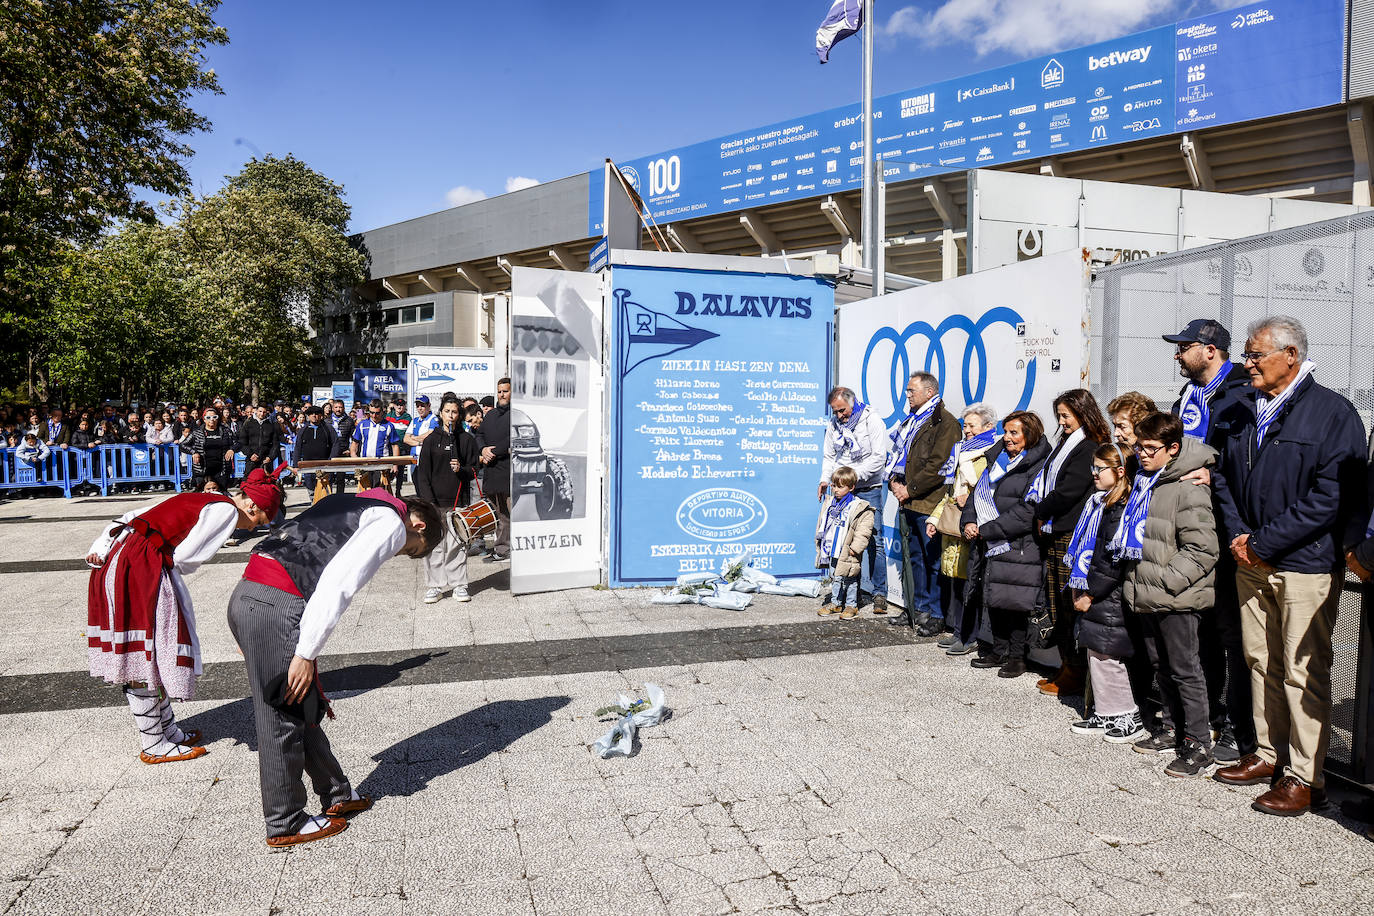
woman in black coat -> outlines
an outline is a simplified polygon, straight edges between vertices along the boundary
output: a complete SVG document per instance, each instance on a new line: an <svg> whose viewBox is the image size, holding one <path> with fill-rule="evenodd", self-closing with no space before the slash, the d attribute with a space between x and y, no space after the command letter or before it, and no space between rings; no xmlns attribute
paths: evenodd
<svg viewBox="0 0 1374 916"><path fill-rule="evenodd" d="M1069 573L1063 559L1085 503L1095 490L1091 469L1095 450L1110 441L1110 429L1094 397L1085 388L1063 392L1055 401L1056 419L1061 432L1058 442L1046 460L1043 472L1037 483L1038 499L1035 503L1036 524L1044 540L1046 599L1055 624L1054 635L1061 654L1061 668L1054 677L1040 681L1037 686L1047 695L1077 695L1083 691L1087 673L1086 658L1073 644L1074 612L1068 586Z"/></svg>
<svg viewBox="0 0 1374 916"><path fill-rule="evenodd" d="M999 667L998 677L1015 678L1024 673L1030 612L1043 603L1043 562L1039 539L1035 535L1034 509L1024 498L1050 450L1038 415L1018 410L1003 420L1003 441L987 452L988 467L960 517L966 538L974 542L983 604L987 611L994 638L993 653L973 659L971 666L981 668ZM990 486L997 514L990 518L986 504L980 509L980 492Z"/></svg>
<svg viewBox="0 0 1374 916"><path fill-rule="evenodd" d="M435 504L443 515L458 506L467 504L465 498L480 465L481 451L475 439L465 431L458 419L459 405L456 398L444 400L439 411L439 424L422 441L414 476L417 493L421 498ZM426 603L437 603L449 589L455 601L468 602L467 544L459 543L446 524L443 541L425 558Z"/></svg>

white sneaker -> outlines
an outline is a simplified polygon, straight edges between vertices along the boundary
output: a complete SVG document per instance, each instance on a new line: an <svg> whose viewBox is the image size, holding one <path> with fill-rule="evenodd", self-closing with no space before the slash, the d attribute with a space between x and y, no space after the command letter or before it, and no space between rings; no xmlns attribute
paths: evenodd
<svg viewBox="0 0 1374 916"><path fill-rule="evenodd" d="M430 588L425 591L423 601L427 604L431 604L439 602L443 596L442 590L438 588Z"/></svg>
<svg viewBox="0 0 1374 916"><path fill-rule="evenodd" d="M466 587L458 587L453 590L452 597L454 601L462 603L471 601L471 597Z"/></svg>
<svg viewBox="0 0 1374 916"><path fill-rule="evenodd" d="M230 537L226 540L223 545L225 547L231 547L238 546L241 541L237 538Z"/></svg>

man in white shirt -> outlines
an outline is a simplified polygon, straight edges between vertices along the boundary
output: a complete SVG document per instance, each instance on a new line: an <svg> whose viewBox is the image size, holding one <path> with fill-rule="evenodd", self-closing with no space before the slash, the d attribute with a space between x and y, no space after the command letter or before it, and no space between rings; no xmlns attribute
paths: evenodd
<svg viewBox="0 0 1374 916"><path fill-rule="evenodd" d="M833 472L840 466L850 466L858 477L854 493L875 509L874 531L865 552L870 568L874 614L887 614L887 560L885 540L883 536L883 503L886 493L884 471L890 439L883 421L872 408L857 400L855 393L847 387L836 387L830 391L827 401L832 411L832 418L825 435L818 499L823 501Z"/></svg>
<svg viewBox="0 0 1374 916"><path fill-rule="evenodd" d="M319 723L328 711L328 701L319 687L315 660L356 592L369 581L387 558L402 554L419 559L429 554L442 538L442 522L435 505L416 498L401 500L379 487L355 495L339 494L325 497L262 541L255 549L228 605L229 626L245 658L255 714L263 807L269 847L282 847L329 837L346 828L345 816L369 808L371 801L352 790ZM302 772L309 774L324 809L323 816L308 816Z"/></svg>

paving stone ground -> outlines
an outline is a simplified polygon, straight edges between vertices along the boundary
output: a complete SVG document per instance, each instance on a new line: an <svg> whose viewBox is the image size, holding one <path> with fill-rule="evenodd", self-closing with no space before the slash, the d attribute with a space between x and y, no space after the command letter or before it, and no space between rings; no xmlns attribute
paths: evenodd
<svg viewBox="0 0 1374 916"><path fill-rule="evenodd" d="M418 563L393 559L353 604L322 657L340 718L325 725L346 772L378 803L336 838L282 852L263 844L251 708L233 689L241 667L223 613L250 544L224 551L190 581L207 663L206 698L178 705L182 721L205 730L210 754L190 763L149 767L137 761L135 734L120 695L83 677L85 576L76 562L105 519L139 503L45 498L0 504L0 836L0 913L517 914L906 913L1262 913L1374 913L1374 846L1363 835L1374 808L1362 794L1338 788L1328 811L1295 819L1266 818L1248 807L1258 790L1164 776L1165 762L1068 732L1077 709L1038 695L1032 677L1002 681L866 615L848 624L818 619L810 600L765 598L744 612L649 605L645 591L579 591L512 598L502 568L476 563L473 603L424 605ZM673 716L643 735L633 758L600 761L587 746L608 727L593 711L648 681L663 686Z"/></svg>

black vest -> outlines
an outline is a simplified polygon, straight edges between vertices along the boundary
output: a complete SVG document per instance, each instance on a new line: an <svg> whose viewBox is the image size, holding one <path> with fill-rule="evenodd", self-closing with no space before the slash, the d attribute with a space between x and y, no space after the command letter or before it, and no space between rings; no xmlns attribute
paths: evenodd
<svg viewBox="0 0 1374 916"><path fill-rule="evenodd" d="M381 506L397 511L385 501L348 494L334 494L324 498L295 518L280 527L253 550L280 563L307 602L312 597L324 569L359 529L361 516L366 510Z"/></svg>

